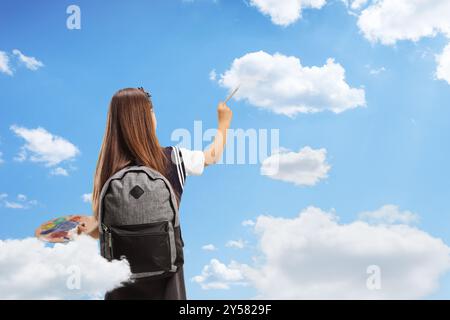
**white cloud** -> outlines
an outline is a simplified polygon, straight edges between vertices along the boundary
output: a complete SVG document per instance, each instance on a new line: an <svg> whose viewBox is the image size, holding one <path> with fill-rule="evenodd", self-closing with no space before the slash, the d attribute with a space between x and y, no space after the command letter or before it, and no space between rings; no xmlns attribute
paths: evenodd
<svg viewBox="0 0 450 320"><path fill-rule="evenodd" d="M250 220L245 220L242 222L242 226L254 226L255 224L255 222L254 221L249 219Z"/></svg>
<svg viewBox="0 0 450 320"><path fill-rule="evenodd" d="M343 67L332 59L328 59L326 64L321 67L314 66L310 67L302 66L300 59L293 56L286 56L279 53L272 55L262 51L249 53L234 60L229 70L222 74L219 81L220 85L231 90L240 85L240 89L235 96L236 100L247 100L251 105L272 111L277 114L282 114L292 117L299 113L312 113L326 111L331 111L335 113L340 113L349 109L365 106L365 93L363 89L351 88L345 81L345 71Z"/></svg>
<svg viewBox="0 0 450 320"><path fill-rule="evenodd" d="M27 56L23 54L20 50L16 49L15 48L12 52L13 55L17 57L19 61L25 65L27 69L35 71L36 70L45 65L42 62L38 60L34 57ZM4 52L5 51L0 51L0 72L4 73L8 75L12 76L14 72L10 64L10 59L8 53Z"/></svg>
<svg viewBox="0 0 450 320"><path fill-rule="evenodd" d="M209 79L212 81L216 81L217 77L217 74L215 69L214 69L210 71L209 75Z"/></svg>
<svg viewBox="0 0 450 320"><path fill-rule="evenodd" d="M344 224L338 222L338 218L333 212L329 213L314 207L309 207L293 218L286 218L263 215L258 217L254 229L259 239L258 244L262 262L254 266L242 265L236 262L227 267L239 275L236 282L247 282L258 290L257 298L268 299L415 299L424 297L432 293L437 289L440 277L450 268L450 248L441 240L417 228L402 224L378 224L374 225L359 221ZM208 288L209 281L221 283L221 271L213 272L209 266L197 279L203 288ZM368 290L367 283L369 278L368 267L375 265L380 268L380 290ZM224 264L217 260L214 264L224 269ZM234 281L229 279L225 284L229 288Z"/></svg>
<svg viewBox="0 0 450 320"><path fill-rule="evenodd" d="M243 249L245 246L245 242L241 239L237 240L230 240L226 243L226 247L241 249Z"/></svg>
<svg viewBox="0 0 450 320"><path fill-rule="evenodd" d="M4 163L4 161L2 157L3 157L3 153L1 151L0 153L0 164Z"/></svg>
<svg viewBox="0 0 450 320"><path fill-rule="evenodd" d="M321 180L327 178L327 175L331 167L326 161L327 150L323 148L319 149L313 149L308 146L303 148L298 152L286 151L286 150L276 153L265 159L262 163L260 171L262 175L265 175L273 179L294 183L296 185L301 185L312 186L316 184Z"/></svg>
<svg viewBox="0 0 450 320"><path fill-rule="evenodd" d="M450 44L448 44L444 49L442 53L436 57L437 65L436 76L438 79L447 81L448 84L450 84Z"/></svg>
<svg viewBox="0 0 450 320"><path fill-rule="evenodd" d="M446 0L433 0L429 1L419 0L380 0L378 1L373 1L371 5L362 11L358 19L358 25L364 36L372 42L379 42L389 45L394 44L400 40L407 40L418 41L420 38L434 36L439 33L450 36L450 1Z"/></svg>
<svg viewBox="0 0 450 320"><path fill-rule="evenodd" d="M28 209L32 207L37 205L39 203L35 200L28 200L27 196L22 194L18 194L15 200L13 200L9 199L7 193L2 193L4 194L0 194L0 200L2 205L7 208L12 209Z"/></svg>
<svg viewBox="0 0 450 320"><path fill-rule="evenodd" d="M55 166L64 161L71 160L79 154L78 148L70 142L63 138L52 134L43 128L40 127L36 129L29 129L13 125L10 129L18 136L22 138L26 141L26 144L22 147L20 152L16 158L19 161L24 161L27 159L33 162L43 163L47 166Z"/></svg>
<svg viewBox="0 0 450 320"><path fill-rule="evenodd" d="M21 148L21 149L18 153L14 158L15 161L22 162L26 160L27 158L27 153L25 149L23 148Z"/></svg>
<svg viewBox="0 0 450 320"><path fill-rule="evenodd" d="M326 0L250 0L250 4L255 7L261 12L266 15L270 16L271 20L274 24L283 26L287 26L293 23L298 20L302 17L302 10L310 8L315 9L320 9L326 4Z"/></svg>
<svg viewBox="0 0 450 320"><path fill-rule="evenodd" d="M379 68L371 68L369 71L370 74L373 75L377 75L381 73L386 71L385 67L381 67Z"/></svg>
<svg viewBox="0 0 450 320"><path fill-rule="evenodd" d="M0 51L0 72L4 73L11 76L13 73L12 69L11 69L9 57L6 52L2 51Z"/></svg>
<svg viewBox="0 0 450 320"><path fill-rule="evenodd" d="M83 194L82 197L83 202L88 203L92 203L92 193L85 193L87 194Z"/></svg>
<svg viewBox="0 0 450 320"><path fill-rule="evenodd" d="M213 289L230 289L230 285L246 285L246 284L242 270L243 266L233 261L227 266L216 259L211 259L210 263L203 267L201 274L196 276L191 279L194 282L199 284L204 290Z"/></svg>
<svg viewBox="0 0 450 320"><path fill-rule="evenodd" d="M20 61L25 64L26 68L27 68L34 71L45 65L40 61L38 60L34 57L30 57L25 55L20 51L18 49L14 49L13 52L13 54L17 56Z"/></svg>
<svg viewBox="0 0 450 320"><path fill-rule="evenodd" d="M398 206L394 205L385 205L378 209L379 210L363 212L359 214L359 219L366 221L373 224L392 224L396 223L407 224L417 223L420 217L416 214L409 211L401 211Z"/></svg>
<svg viewBox="0 0 450 320"><path fill-rule="evenodd" d="M206 251L214 251L218 249L212 244L207 244L203 246L202 245L202 249Z"/></svg>
<svg viewBox="0 0 450 320"><path fill-rule="evenodd" d="M362 9L369 1L370 0L341 0L347 8L350 8L349 14L354 15L354 11L357 11Z"/></svg>
<svg viewBox="0 0 450 320"><path fill-rule="evenodd" d="M440 33L450 39L450 1L446 0L380 0L378 1L372 1L370 5L359 13L358 22L358 26L366 38L372 42L379 42L386 45L394 45L397 41L408 40L416 42L425 37L434 37ZM437 61L436 78L447 81L450 85L450 43L439 56L435 57Z"/></svg>
<svg viewBox="0 0 450 320"><path fill-rule="evenodd" d="M6 208L13 209L24 209L26 208L24 204L16 202L5 201L4 205L5 205Z"/></svg>
<svg viewBox="0 0 450 320"><path fill-rule="evenodd" d="M129 265L125 260L109 262L99 255L97 240L81 235L76 241L65 244L57 244L53 247L46 246L46 244L34 238L30 238L19 240L0 240L0 288L0 299L59 299L102 298L105 292L112 289L128 279L130 275ZM77 275L80 275L79 290L77 286Z"/></svg>
<svg viewBox="0 0 450 320"><path fill-rule="evenodd" d="M352 0L350 5L351 9L356 10L361 8L369 1L367 0Z"/></svg>
<svg viewBox="0 0 450 320"><path fill-rule="evenodd" d="M68 176L69 174L67 170L61 167L57 167L57 168L52 169L50 173L51 175L60 176Z"/></svg>

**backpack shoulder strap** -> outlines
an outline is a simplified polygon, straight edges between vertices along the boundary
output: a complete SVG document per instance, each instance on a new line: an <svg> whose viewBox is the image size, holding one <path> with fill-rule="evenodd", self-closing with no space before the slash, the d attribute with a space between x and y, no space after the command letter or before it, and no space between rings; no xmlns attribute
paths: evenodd
<svg viewBox="0 0 450 320"><path fill-rule="evenodd" d="M184 165L181 151L178 147L174 146L175 147L171 147L172 151L172 157L173 157L172 161L176 167L180 184L182 189L184 189L184 186L186 178L186 173Z"/></svg>

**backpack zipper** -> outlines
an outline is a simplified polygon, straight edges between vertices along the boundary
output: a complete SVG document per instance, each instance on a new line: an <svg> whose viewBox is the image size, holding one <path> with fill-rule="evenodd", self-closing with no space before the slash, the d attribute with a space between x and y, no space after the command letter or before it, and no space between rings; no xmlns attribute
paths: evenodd
<svg viewBox="0 0 450 320"><path fill-rule="evenodd" d="M107 234L108 241L107 239L108 244L109 254L110 259L111 261L113 256L112 249L112 235L109 229L106 225L102 224L103 231Z"/></svg>

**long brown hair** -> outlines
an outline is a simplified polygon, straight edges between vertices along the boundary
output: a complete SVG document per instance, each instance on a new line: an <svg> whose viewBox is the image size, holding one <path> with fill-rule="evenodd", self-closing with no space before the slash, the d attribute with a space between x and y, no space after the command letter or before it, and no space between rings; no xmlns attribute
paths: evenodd
<svg viewBox="0 0 450 320"><path fill-rule="evenodd" d="M115 173L127 166L131 164L138 164L150 167L164 174L167 160L163 150L158 141L156 134L155 124L152 119L152 114L153 106L151 101L146 92L140 89L132 88L127 88L118 91L112 98L109 109L105 133L98 160L94 179L93 198L93 207L94 215L98 218L99 200L101 190L106 181Z"/></svg>

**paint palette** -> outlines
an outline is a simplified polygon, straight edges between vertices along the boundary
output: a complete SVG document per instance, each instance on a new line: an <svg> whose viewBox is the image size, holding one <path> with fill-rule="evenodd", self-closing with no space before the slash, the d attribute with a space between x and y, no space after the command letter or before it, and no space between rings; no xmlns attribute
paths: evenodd
<svg viewBox="0 0 450 320"><path fill-rule="evenodd" d="M79 235L83 233L88 234L95 230L97 223L94 217L90 216L80 215L68 215L53 219L41 225L35 232L35 236L39 239L47 242L56 243L61 243L68 242L73 240Z"/></svg>

